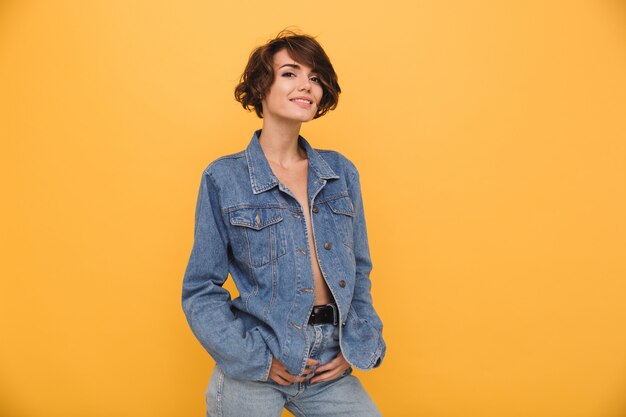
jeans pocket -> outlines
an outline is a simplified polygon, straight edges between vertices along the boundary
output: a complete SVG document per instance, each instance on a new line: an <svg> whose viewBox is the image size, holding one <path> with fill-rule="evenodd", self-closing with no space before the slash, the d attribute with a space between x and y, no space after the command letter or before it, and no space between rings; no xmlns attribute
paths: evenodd
<svg viewBox="0 0 626 417"><path fill-rule="evenodd" d="M351 374L352 374L353 371L352 367L350 367L342 373L339 377L340 378L347 376Z"/></svg>

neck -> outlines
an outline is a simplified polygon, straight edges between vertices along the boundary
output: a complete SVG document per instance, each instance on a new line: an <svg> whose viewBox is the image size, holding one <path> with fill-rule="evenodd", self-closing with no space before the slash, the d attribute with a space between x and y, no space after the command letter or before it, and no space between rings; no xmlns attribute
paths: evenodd
<svg viewBox="0 0 626 417"><path fill-rule="evenodd" d="M302 122L290 124L280 123L275 123L268 119L264 119L262 130L259 140L261 146L268 161L286 167L292 164L306 159L306 152L298 147L298 138Z"/></svg>

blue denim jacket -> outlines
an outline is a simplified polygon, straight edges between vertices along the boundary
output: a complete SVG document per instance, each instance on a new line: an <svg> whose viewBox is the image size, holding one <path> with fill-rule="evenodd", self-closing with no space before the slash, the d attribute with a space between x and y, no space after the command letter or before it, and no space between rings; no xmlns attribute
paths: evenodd
<svg viewBox="0 0 626 417"><path fill-rule="evenodd" d="M245 150L216 159L203 172L196 206L194 243L183 281L182 306L192 331L223 371L236 379L267 381L273 356L283 363L292 375L304 373L308 353L305 329L314 304L314 286L308 235L302 208L293 194L273 173L260 145L258 129ZM338 306L340 321L339 341L344 357L354 368L366 370L379 366L385 354L386 346L382 336L382 323L372 304L370 275L371 263L358 172L352 162L336 151L314 150L303 137L298 137L299 146L306 150L309 164L308 193L314 239L320 269ZM232 301L229 292L222 287L230 272L240 295Z"/></svg>

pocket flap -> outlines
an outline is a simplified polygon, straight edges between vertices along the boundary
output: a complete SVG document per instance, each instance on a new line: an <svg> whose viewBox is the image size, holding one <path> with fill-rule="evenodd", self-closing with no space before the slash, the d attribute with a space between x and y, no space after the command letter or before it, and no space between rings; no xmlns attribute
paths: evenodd
<svg viewBox="0 0 626 417"><path fill-rule="evenodd" d="M280 222L283 218L280 209L272 208L241 208L235 210L230 213L230 224L238 226L242 226L258 230L273 224Z"/></svg>
<svg viewBox="0 0 626 417"><path fill-rule="evenodd" d="M343 197L328 201L329 206L334 213L343 214L343 215L352 216L354 215L354 210L352 202L349 196Z"/></svg>

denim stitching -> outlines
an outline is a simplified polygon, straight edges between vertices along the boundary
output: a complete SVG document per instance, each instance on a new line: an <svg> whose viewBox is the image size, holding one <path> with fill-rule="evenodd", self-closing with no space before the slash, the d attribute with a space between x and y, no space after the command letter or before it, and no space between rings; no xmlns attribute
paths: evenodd
<svg viewBox="0 0 626 417"><path fill-rule="evenodd" d="M298 417L306 417L306 416L303 411L298 408L296 404L289 401L289 406L299 413L297 414L289 408L287 409L290 411L297 415L295 416Z"/></svg>
<svg viewBox="0 0 626 417"><path fill-rule="evenodd" d="M326 202L334 213L341 214L351 217L353 217L355 213L354 214L354 210L353 205L349 196L344 196L336 198L335 198L331 200L327 200ZM341 199L346 199L347 203L350 207L351 209L350 211L346 210L344 210L340 207L334 205L334 202Z"/></svg>
<svg viewBox="0 0 626 417"><path fill-rule="evenodd" d="M222 409L222 396L223 390L224 374L221 369L222 368L218 368L219 373L218 378L218 383L216 399L217 411L218 417L222 417L223 416Z"/></svg>
<svg viewBox="0 0 626 417"><path fill-rule="evenodd" d="M230 218L230 224L239 228L238 232L244 235L248 252L247 262L249 266L256 267L261 267L272 261L281 257L287 254L286 246L287 244L284 230L285 226L280 222L284 221L282 214L277 214L274 218L265 221L257 227L245 221L245 219ZM259 231L266 228L269 235L270 253L267 263L262 260L255 262L252 258L254 250L251 239L249 234L260 233ZM259 205L255 208L261 208ZM274 237L274 242L271 241Z"/></svg>
<svg viewBox="0 0 626 417"><path fill-rule="evenodd" d="M349 197L349 195L348 191L341 191L343 192L333 194L329 196L323 196L319 198L321 199L316 200L316 203L319 204L324 203L335 200L340 198Z"/></svg>
<svg viewBox="0 0 626 417"><path fill-rule="evenodd" d="M241 209L252 209L256 208L275 209L281 209L292 208L291 206L279 204L270 204L248 203L242 203L231 206L222 208L222 211L226 214Z"/></svg>

